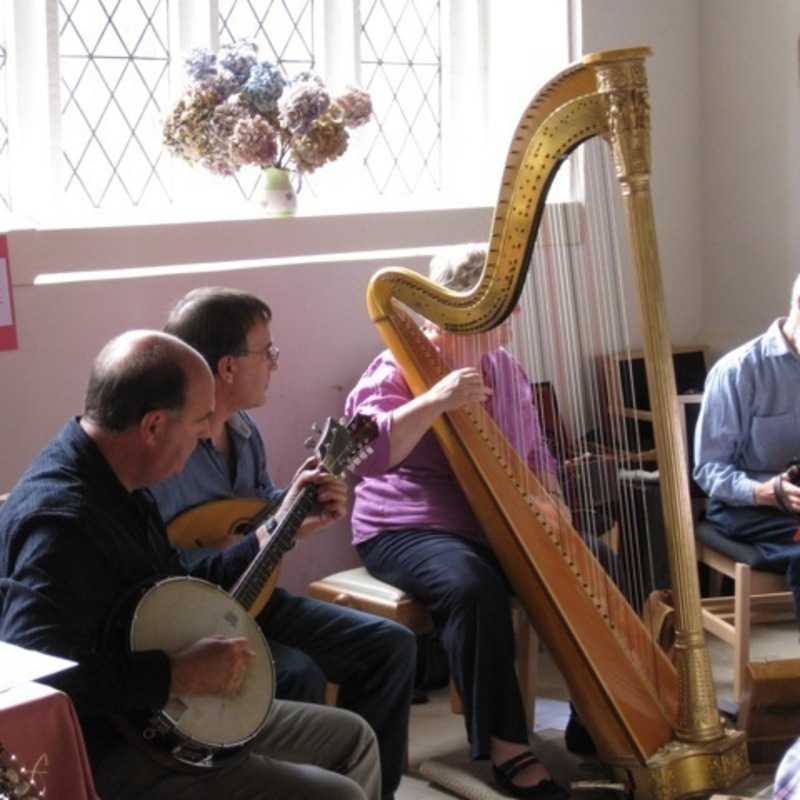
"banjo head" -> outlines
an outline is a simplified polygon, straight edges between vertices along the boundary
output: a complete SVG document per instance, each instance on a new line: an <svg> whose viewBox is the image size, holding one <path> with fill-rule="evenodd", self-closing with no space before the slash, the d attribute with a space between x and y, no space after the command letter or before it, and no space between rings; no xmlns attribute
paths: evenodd
<svg viewBox="0 0 800 800"><path fill-rule="evenodd" d="M222 589L206 581L189 577L175 577L159 582L144 593L135 610L130 631L130 647L133 652L158 649L173 653L202 638L213 636L228 638L246 637L251 651L255 653L240 690L234 694L191 695L171 699L161 712L174 727L176 732L194 744L212 748L238 747L250 741L264 728L276 692L274 665L266 640L257 624L244 608Z"/></svg>

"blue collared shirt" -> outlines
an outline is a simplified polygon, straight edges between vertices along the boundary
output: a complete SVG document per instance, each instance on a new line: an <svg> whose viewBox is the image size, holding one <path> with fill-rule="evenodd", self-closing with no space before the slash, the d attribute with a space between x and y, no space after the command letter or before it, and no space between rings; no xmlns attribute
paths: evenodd
<svg viewBox="0 0 800 800"><path fill-rule="evenodd" d="M772 800L798 800L800 796L800 738L785 752L777 770L773 789Z"/></svg>
<svg viewBox="0 0 800 800"><path fill-rule="evenodd" d="M754 486L785 470L789 461L800 456L800 358L789 345L781 330L784 319L779 319L762 335L727 354L714 365L707 378L704 397L695 432L695 481L713 498L732 505L754 505Z"/></svg>
<svg viewBox="0 0 800 800"><path fill-rule="evenodd" d="M163 520L167 523L186 509L212 500L237 497L260 497L275 505L281 502L284 492L274 485L267 470L266 455L262 439L252 419L242 410L227 421L232 449L232 467L227 461L224 455L214 447L210 440L203 440L198 444L184 469L178 474L150 489Z"/></svg>

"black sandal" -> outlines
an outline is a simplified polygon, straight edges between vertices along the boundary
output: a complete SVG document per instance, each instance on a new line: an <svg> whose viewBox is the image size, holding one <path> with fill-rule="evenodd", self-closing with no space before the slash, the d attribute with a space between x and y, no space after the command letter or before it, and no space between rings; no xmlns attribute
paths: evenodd
<svg viewBox="0 0 800 800"><path fill-rule="evenodd" d="M536 756L530 751L525 751L498 765L493 765L494 780L497 787L506 794L522 800L566 800L569 794L551 779L544 779L532 786L519 786L513 783L513 778L527 768L539 762Z"/></svg>

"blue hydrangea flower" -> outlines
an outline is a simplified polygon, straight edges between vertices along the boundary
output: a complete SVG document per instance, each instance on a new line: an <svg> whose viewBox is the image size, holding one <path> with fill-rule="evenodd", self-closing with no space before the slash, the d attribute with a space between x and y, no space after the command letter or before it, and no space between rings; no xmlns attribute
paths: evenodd
<svg viewBox="0 0 800 800"><path fill-rule="evenodd" d="M244 84L248 79L257 59L257 45L252 42L241 40L220 48L219 66L225 71L240 85Z"/></svg>
<svg viewBox="0 0 800 800"><path fill-rule="evenodd" d="M251 69L249 78L242 89L242 93L260 113L269 114L276 111L278 100L281 96L286 85L286 80L279 68L268 62L262 62L257 64Z"/></svg>
<svg viewBox="0 0 800 800"><path fill-rule="evenodd" d="M217 58L216 54L204 48L193 48L186 58L184 64L186 73L191 81L201 81L216 76L217 72Z"/></svg>

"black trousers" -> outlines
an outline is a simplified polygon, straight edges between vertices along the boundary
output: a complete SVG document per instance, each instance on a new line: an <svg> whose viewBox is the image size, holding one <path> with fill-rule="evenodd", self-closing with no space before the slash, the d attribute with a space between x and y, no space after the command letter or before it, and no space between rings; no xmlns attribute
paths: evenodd
<svg viewBox="0 0 800 800"><path fill-rule="evenodd" d="M416 667L416 639L412 632L402 625L379 617L306 597L297 596L277 588L257 619L268 641L280 643L281 656L290 655L297 667L298 650L331 682L339 684L339 705L362 716L373 728L379 743L383 797L390 797L398 787L402 775L408 731L409 712ZM317 669L312 669L311 674L316 676Z"/></svg>
<svg viewBox="0 0 800 800"><path fill-rule="evenodd" d="M526 719L514 665L514 639L510 605L510 587L491 550L484 544L450 533L428 530L388 531L356 547L366 566L374 576L406 591L428 607L448 658L451 674L463 702L466 728L473 759L488 758L491 736L517 743L528 743Z"/></svg>

